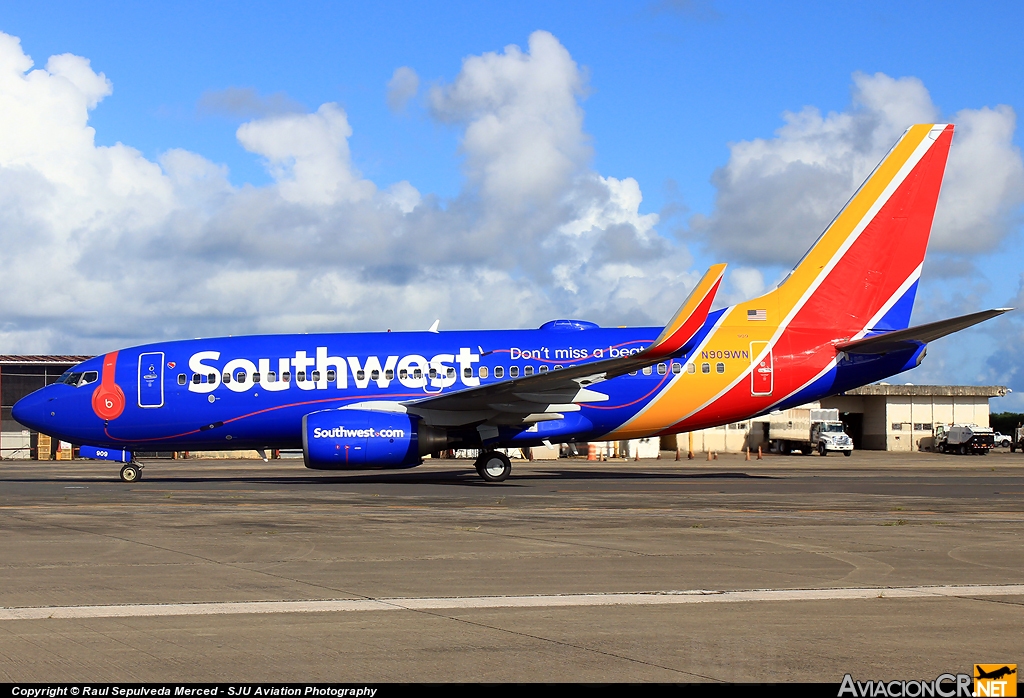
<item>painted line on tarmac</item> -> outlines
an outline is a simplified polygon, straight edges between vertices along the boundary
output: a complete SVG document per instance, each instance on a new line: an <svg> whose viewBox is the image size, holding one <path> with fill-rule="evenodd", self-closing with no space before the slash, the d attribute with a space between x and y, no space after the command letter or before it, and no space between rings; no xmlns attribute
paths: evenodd
<svg viewBox="0 0 1024 698"><path fill-rule="evenodd" d="M648 606L685 604L778 601L852 600L876 598L893 599L1024 595L1024 583L1015 585L931 586L884 588L784 589L772 590L718 591L703 590L623 593L508 596L359 599L292 601L265 601L87 606L65 606L8 608L0 607L0 620L76 619L215 615L430 610L617 606L621 605Z"/></svg>

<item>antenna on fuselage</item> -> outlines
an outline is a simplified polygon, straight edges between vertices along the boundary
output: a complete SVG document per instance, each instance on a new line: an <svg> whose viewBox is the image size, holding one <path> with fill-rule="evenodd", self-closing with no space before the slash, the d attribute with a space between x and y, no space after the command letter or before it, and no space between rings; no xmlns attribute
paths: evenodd
<svg viewBox="0 0 1024 698"><path fill-rule="evenodd" d="M440 320L438 317L430 327L427 331L433 333L438 333L438 329Z"/></svg>

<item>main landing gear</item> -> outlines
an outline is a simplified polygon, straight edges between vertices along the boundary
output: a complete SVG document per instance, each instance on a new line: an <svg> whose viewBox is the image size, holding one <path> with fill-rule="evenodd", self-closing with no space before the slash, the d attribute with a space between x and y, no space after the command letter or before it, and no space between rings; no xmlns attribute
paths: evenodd
<svg viewBox="0 0 1024 698"><path fill-rule="evenodd" d="M490 483L495 483L504 481L510 475L512 466L510 459L503 453L496 451L486 451L479 456L475 463L475 467L481 478Z"/></svg>
<svg viewBox="0 0 1024 698"><path fill-rule="evenodd" d="M135 482L141 479L143 466L139 463L133 462L124 465L120 472L120 477L122 481L129 483Z"/></svg>

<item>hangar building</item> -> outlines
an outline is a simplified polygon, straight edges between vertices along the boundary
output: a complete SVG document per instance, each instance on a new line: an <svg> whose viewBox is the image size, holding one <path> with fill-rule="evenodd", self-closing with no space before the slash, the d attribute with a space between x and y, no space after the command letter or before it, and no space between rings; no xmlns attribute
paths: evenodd
<svg viewBox="0 0 1024 698"><path fill-rule="evenodd" d="M880 383L864 386L823 400L810 406L838 409L846 431L852 437L856 449L900 451L929 450L932 444L935 426L940 424L969 423L989 427L989 398L1005 396L1008 391L1004 386L896 385ZM694 450L703 451L738 452L766 445L768 440L768 416L694 432ZM669 436L662 444L662 448L675 449L677 445L685 451L688 447L689 436L683 433L674 444Z"/></svg>
<svg viewBox="0 0 1024 698"><path fill-rule="evenodd" d="M32 392L56 381L67 370L73 366L92 357L69 355L0 355L0 457L22 459L38 457L38 435L12 419L11 410L16 401ZM49 448L45 448L45 457L49 458Z"/></svg>

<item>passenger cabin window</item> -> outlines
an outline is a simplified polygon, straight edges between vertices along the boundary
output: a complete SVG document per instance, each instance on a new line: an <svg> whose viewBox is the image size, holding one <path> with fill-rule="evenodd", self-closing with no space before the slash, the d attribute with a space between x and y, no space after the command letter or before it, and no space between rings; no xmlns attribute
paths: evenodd
<svg viewBox="0 0 1024 698"><path fill-rule="evenodd" d="M365 380L366 374L365 375L365 370L358 370L356 373L356 378L360 381Z"/></svg>
<svg viewBox="0 0 1024 698"><path fill-rule="evenodd" d="M277 378L276 372L272 371L268 371L267 376L267 381L270 382L276 382Z"/></svg>
<svg viewBox="0 0 1024 698"><path fill-rule="evenodd" d="M456 374L454 367L448 367L447 372L447 377L450 378L455 378Z"/></svg>
<svg viewBox="0 0 1024 698"><path fill-rule="evenodd" d="M695 364L691 362L687 364L686 369L687 373L691 374L695 373Z"/></svg>
<svg viewBox="0 0 1024 698"><path fill-rule="evenodd" d="M496 366L494 369L494 377L499 379L504 377L504 368L501 366Z"/></svg>
<svg viewBox="0 0 1024 698"><path fill-rule="evenodd" d="M414 370L414 374L413 372L414 379L418 379L416 380L422 379L423 375L422 374L422 370L418 368Z"/></svg>
<svg viewBox="0 0 1024 698"><path fill-rule="evenodd" d="M306 378L306 374L305 371L299 371L296 375L296 382L305 382Z"/></svg>
<svg viewBox="0 0 1024 698"><path fill-rule="evenodd" d="M380 377L380 371L375 369L371 371L371 380L377 381Z"/></svg>
<svg viewBox="0 0 1024 698"><path fill-rule="evenodd" d="M638 372L636 371L633 371L629 372L630 377L631 376L637 376L638 374Z"/></svg>
<svg viewBox="0 0 1024 698"><path fill-rule="evenodd" d="M549 371L549 367L545 365L541 365L538 370L539 370L539 373L545 373Z"/></svg>
<svg viewBox="0 0 1024 698"><path fill-rule="evenodd" d="M209 374L208 375L208 383L216 383L217 379L217 374L213 373Z"/></svg>
<svg viewBox="0 0 1024 698"><path fill-rule="evenodd" d="M394 370L392 369L387 369L385 372L385 378L388 380L393 380L394 378Z"/></svg>
<svg viewBox="0 0 1024 698"><path fill-rule="evenodd" d="M430 378L436 378L438 373L436 368L430 368L428 373Z"/></svg>
<svg viewBox="0 0 1024 698"><path fill-rule="evenodd" d="M186 385L187 381L187 377L186 374L178 374L177 379L177 381L178 385L182 385L182 386Z"/></svg>
<svg viewBox="0 0 1024 698"><path fill-rule="evenodd" d="M245 383L247 375L245 371L238 371L235 375L235 381L241 383Z"/></svg>
<svg viewBox="0 0 1024 698"><path fill-rule="evenodd" d="M261 379L261 374L258 372L254 372L252 375L252 381L255 385L255 383L260 383Z"/></svg>
<svg viewBox="0 0 1024 698"><path fill-rule="evenodd" d="M196 373L192 375L192 383L195 384L200 384L201 380L202 380L200 374Z"/></svg>
<svg viewBox="0 0 1024 698"><path fill-rule="evenodd" d="M529 376L534 374L534 368L532 365L528 365L524 367L524 376Z"/></svg>
<svg viewBox="0 0 1024 698"><path fill-rule="evenodd" d="M332 369L331 369L327 371L327 381L330 382L334 382L336 379L336 370Z"/></svg>
<svg viewBox="0 0 1024 698"><path fill-rule="evenodd" d="M488 367L484 366L481 366L479 370L479 376L481 379L485 379L488 377L489 373Z"/></svg>
<svg viewBox="0 0 1024 698"><path fill-rule="evenodd" d="M399 379L402 380L406 380L408 377L408 373L407 369L401 369L399 372ZM329 374L329 380L334 380L330 378L330 372Z"/></svg>
<svg viewBox="0 0 1024 698"><path fill-rule="evenodd" d="M672 365L672 372L677 375L681 373L682 371L682 366L681 364L677 362L673 362Z"/></svg>
<svg viewBox="0 0 1024 698"><path fill-rule="evenodd" d="M717 362L719 363L716 363L716 372L719 374L724 374L725 372L725 364L721 362Z"/></svg>
<svg viewBox="0 0 1024 698"><path fill-rule="evenodd" d="M463 373L465 378L469 378L473 377L473 369L470 367L466 367L463 369Z"/></svg>
<svg viewBox="0 0 1024 698"><path fill-rule="evenodd" d="M553 368L553 370L558 370L563 368L562 365L555 365Z"/></svg>
<svg viewBox="0 0 1024 698"><path fill-rule="evenodd" d="M710 372L710 364L708 363L702 363L701 368L702 373L705 374L709 374Z"/></svg>
<svg viewBox="0 0 1024 698"><path fill-rule="evenodd" d="M659 363L657 366L657 371L659 375L666 375L667 373L667 366L663 363Z"/></svg>
<svg viewBox="0 0 1024 698"><path fill-rule="evenodd" d="M653 368L651 366L647 366L642 369L643 374L646 376L650 376L653 372Z"/></svg>
<svg viewBox="0 0 1024 698"><path fill-rule="evenodd" d="M509 373L510 377L514 378L518 377L520 372L518 366L511 366L509 370Z"/></svg>
<svg viewBox="0 0 1024 698"><path fill-rule="evenodd" d="M288 371L286 371L281 374L281 380L286 383L289 383L291 379L291 373Z"/></svg>

